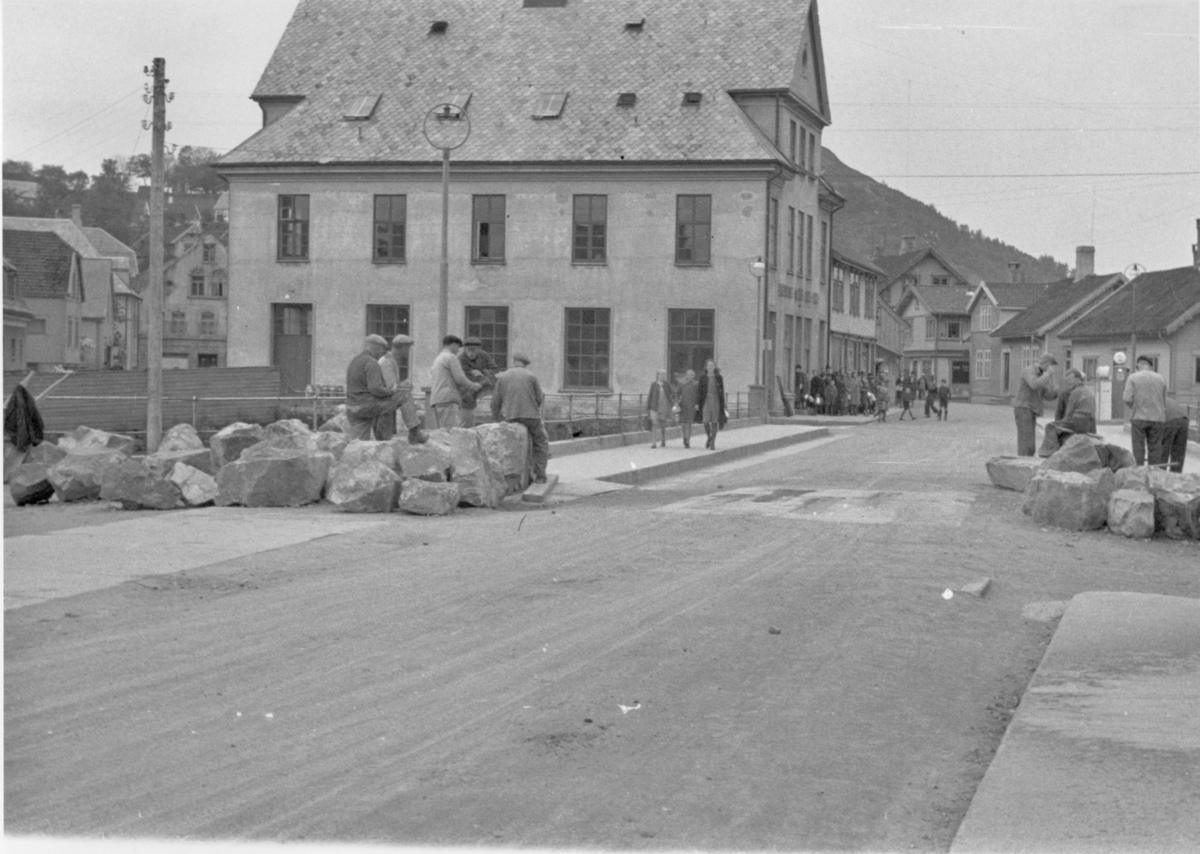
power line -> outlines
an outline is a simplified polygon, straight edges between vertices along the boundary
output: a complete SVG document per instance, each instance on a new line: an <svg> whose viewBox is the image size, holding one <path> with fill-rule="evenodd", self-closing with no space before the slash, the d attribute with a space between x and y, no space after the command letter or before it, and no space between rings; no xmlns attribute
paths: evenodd
<svg viewBox="0 0 1200 854"><path fill-rule="evenodd" d="M52 136L14 155L14 159L20 157L28 152L40 147L52 141L96 117L122 102L142 91L142 87L140 86L114 101L92 114Z"/></svg>

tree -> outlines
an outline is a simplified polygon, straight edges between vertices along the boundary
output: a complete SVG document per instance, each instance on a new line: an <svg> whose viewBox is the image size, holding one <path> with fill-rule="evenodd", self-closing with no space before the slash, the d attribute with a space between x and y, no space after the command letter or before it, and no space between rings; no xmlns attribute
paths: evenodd
<svg viewBox="0 0 1200 854"><path fill-rule="evenodd" d="M31 162L7 159L3 161L3 178L12 180L35 181L35 174Z"/></svg>
<svg viewBox="0 0 1200 854"><path fill-rule="evenodd" d="M121 241L130 244L136 237L134 218L136 199L129 191L129 174L121 170L117 158L109 158L102 162L101 172L92 178L87 205L83 211L86 224L102 228Z"/></svg>
<svg viewBox="0 0 1200 854"><path fill-rule="evenodd" d="M168 173L166 182L175 193L200 193L216 195L224 190L224 182L211 166L219 157L218 153L210 149L202 147L184 146L179 149L174 162Z"/></svg>

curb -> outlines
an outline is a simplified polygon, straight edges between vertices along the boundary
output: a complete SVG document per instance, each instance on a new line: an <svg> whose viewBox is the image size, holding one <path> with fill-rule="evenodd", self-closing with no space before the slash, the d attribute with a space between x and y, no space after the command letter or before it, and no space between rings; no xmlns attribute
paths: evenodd
<svg viewBox="0 0 1200 854"><path fill-rule="evenodd" d="M550 443L551 459L556 458L632 445L640 445L649 442L655 434L647 429L632 432L568 439ZM724 429L736 429L745 427L760 426L766 423L762 417L748 417L729 421ZM669 427L666 435L671 439L679 439L682 435L681 427ZM699 432L703 432L702 426L698 425ZM694 428L693 435L697 432Z"/></svg>
<svg viewBox="0 0 1200 854"><path fill-rule="evenodd" d="M819 428L743 446L708 452L700 455L597 478L601 481L637 486L652 480L712 466L792 445L827 437L831 434L828 428Z"/></svg>

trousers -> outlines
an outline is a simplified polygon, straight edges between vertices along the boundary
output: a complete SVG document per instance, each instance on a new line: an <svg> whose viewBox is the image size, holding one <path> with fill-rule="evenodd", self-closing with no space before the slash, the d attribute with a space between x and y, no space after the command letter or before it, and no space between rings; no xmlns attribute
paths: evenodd
<svg viewBox="0 0 1200 854"><path fill-rule="evenodd" d="M1014 414L1017 432L1017 456L1034 456L1036 452L1036 425L1037 417L1032 410L1024 407L1015 407Z"/></svg>

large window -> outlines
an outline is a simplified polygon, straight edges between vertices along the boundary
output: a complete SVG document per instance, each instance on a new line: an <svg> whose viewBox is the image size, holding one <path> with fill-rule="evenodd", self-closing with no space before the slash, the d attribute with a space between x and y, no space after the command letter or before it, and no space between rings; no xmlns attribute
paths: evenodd
<svg viewBox="0 0 1200 854"><path fill-rule="evenodd" d="M204 243L202 251L202 261L205 263L214 263L216 260L216 244L210 241Z"/></svg>
<svg viewBox="0 0 1200 854"><path fill-rule="evenodd" d="M796 211L794 207L788 206L788 255L787 272L790 274L794 273L795 267L796 243Z"/></svg>
<svg viewBox="0 0 1200 854"><path fill-rule="evenodd" d="M278 200L278 259L283 260L308 260L309 220L309 195L279 195Z"/></svg>
<svg viewBox="0 0 1200 854"><path fill-rule="evenodd" d="M991 379L992 353L991 349L980 349L975 352L976 372L976 379L981 380L987 380Z"/></svg>
<svg viewBox="0 0 1200 854"><path fill-rule="evenodd" d="M204 271L199 268L193 270L190 276L190 295L194 297L201 297L205 296L205 289L206 281Z"/></svg>
<svg viewBox="0 0 1200 854"><path fill-rule="evenodd" d="M222 269L217 269L212 271L209 279L210 283L210 295L214 297L226 297L227 272Z"/></svg>
<svg viewBox="0 0 1200 854"><path fill-rule="evenodd" d="M465 310L465 336L474 336L480 338L482 349L490 355L498 368L502 370L508 368L509 348L509 308L504 306L467 306Z"/></svg>
<svg viewBox="0 0 1200 854"><path fill-rule="evenodd" d="M805 266L806 270L805 275L806 279L812 280L813 276L813 270L812 266L813 262L814 222L812 215L807 215L807 253L805 257Z"/></svg>
<svg viewBox="0 0 1200 854"><path fill-rule="evenodd" d="M677 195L676 259L677 264L687 264L706 265L710 262L711 220L711 195Z"/></svg>
<svg viewBox="0 0 1200 854"><path fill-rule="evenodd" d="M366 309L366 335L378 334L390 343L397 334L409 334L410 322L410 309L409 305L391 304L367 304ZM400 365L400 379L407 379L409 375L409 364Z"/></svg>
<svg viewBox="0 0 1200 854"><path fill-rule="evenodd" d="M925 316L925 336L926 340L933 340L937 338L937 319L933 316Z"/></svg>
<svg viewBox="0 0 1200 854"><path fill-rule="evenodd" d="M771 199L769 203L768 240L768 256L769 264L771 269L777 269L778 265L779 204L778 199Z"/></svg>
<svg viewBox="0 0 1200 854"><path fill-rule="evenodd" d="M406 195L375 195L374 200L374 242L373 259L379 263L404 263L406 256L406 223L407 199Z"/></svg>
<svg viewBox="0 0 1200 854"><path fill-rule="evenodd" d="M678 380L689 368L695 370L698 376L703 376L705 361L714 357L715 329L715 311L711 309L669 309L668 314L668 365L671 379Z"/></svg>
<svg viewBox="0 0 1200 854"><path fill-rule="evenodd" d="M862 316L867 319L874 319L875 315L876 301L876 290L874 281L867 281L864 285L863 310Z"/></svg>
<svg viewBox="0 0 1200 854"><path fill-rule="evenodd" d="M505 255L506 197L502 195L474 195L473 200L473 241L472 260L481 263L500 263L504 261Z"/></svg>
<svg viewBox="0 0 1200 854"><path fill-rule="evenodd" d="M215 313L211 311L203 311L200 316L200 326L199 331L201 335L213 336L217 334L217 325Z"/></svg>
<svg viewBox="0 0 1200 854"><path fill-rule="evenodd" d="M839 267L833 271L833 277L831 299L831 310L835 313L844 313L845 309L844 296L845 287L843 270Z"/></svg>
<svg viewBox="0 0 1200 854"><path fill-rule="evenodd" d="M579 263L602 263L606 262L607 238L607 195L575 195L573 202L573 240L572 261Z"/></svg>
<svg viewBox="0 0 1200 854"><path fill-rule="evenodd" d="M953 340L957 340L961 338L961 323L958 321L947 321L945 326L946 332L946 338Z"/></svg>
<svg viewBox="0 0 1200 854"><path fill-rule="evenodd" d="M991 331L994 327L994 323L993 306L987 302L981 303L978 315L978 331Z"/></svg>
<svg viewBox="0 0 1200 854"><path fill-rule="evenodd" d="M1095 380L1097 371L1098 361L1098 357L1084 357L1082 360L1082 372L1086 380L1091 381ZM1200 356L1197 359L1197 380L1200 381Z"/></svg>
<svg viewBox="0 0 1200 854"><path fill-rule="evenodd" d="M567 308L566 313L566 326L565 345L566 361L564 379L567 388L609 389L611 325L610 308Z"/></svg>
<svg viewBox="0 0 1200 854"><path fill-rule="evenodd" d="M168 330L169 334L178 336L187 334L186 314L182 311L173 311L170 315Z"/></svg>
<svg viewBox="0 0 1200 854"><path fill-rule="evenodd" d="M857 274L854 275L849 284L849 315L853 317L859 317L861 312L860 307L860 288Z"/></svg>

